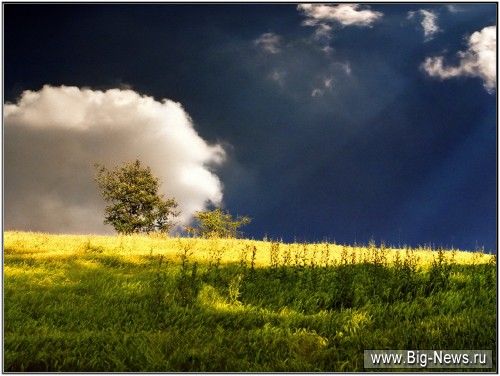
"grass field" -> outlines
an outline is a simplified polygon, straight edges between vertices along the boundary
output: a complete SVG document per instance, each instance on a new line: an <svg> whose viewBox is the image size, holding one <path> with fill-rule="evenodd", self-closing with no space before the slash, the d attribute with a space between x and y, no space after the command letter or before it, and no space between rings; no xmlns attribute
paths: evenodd
<svg viewBox="0 0 500 376"><path fill-rule="evenodd" d="M14 232L4 232L4 371L363 371L363 349L493 349L494 371L496 363L496 257L477 252L389 249L371 244L364 247L350 247L331 244L290 244L246 240L184 239L138 236L77 236Z"/></svg>

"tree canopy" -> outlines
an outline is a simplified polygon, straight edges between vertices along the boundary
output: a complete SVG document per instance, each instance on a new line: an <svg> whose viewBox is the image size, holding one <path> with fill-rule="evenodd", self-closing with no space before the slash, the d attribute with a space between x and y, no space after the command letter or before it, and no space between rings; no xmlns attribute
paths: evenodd
<svg viewBox="0 0 500 376"><path fill-rule="evenodd" d="M105 209L105 216L104 223L112 225L118 233L126 234L159 232L168 233L174 225L173 219L180 214L176 209L178 205L174 198L164 198L163 194L159 194L159 179L154 176L148 166L142 166L140 160L136 160L110 170L100 164L95 165L97 172L95 179L99 187L102 196L109 204Z"/></svg>

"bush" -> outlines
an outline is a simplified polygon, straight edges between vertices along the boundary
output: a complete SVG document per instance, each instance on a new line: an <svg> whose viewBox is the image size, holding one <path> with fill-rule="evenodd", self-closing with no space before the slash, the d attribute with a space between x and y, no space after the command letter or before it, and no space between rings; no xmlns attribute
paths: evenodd
<svg viewBox="0 0 500 376"><path fill-rule="evenodd" d="M195 218L198 223L197 233L204 237L210 237L233 238L237 237L241 234L239 231L240 227L249 224L252 220L248 217L244 216L235 218L230 214L218 208L210 211L200 211L195 214Z"/></svg>

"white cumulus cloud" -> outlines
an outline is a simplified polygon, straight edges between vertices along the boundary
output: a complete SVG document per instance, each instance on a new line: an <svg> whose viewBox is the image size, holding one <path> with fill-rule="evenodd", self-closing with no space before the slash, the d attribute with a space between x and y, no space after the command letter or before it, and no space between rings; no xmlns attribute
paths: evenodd
<svg viewBox="0 0 500 376"><path fill-rule="evenodd" d="M7 229L21 229L42 231L82 233L97 233L110 232L111 228L103 225L103 208L105 204L100 196L93 178L95 173L93 163L99 162L111 167L137 158L150 167L155 175L161 179L161 193L177 200L181 211L180 224L188 223L195 211L203 209L208 202L219 204L222 199L222 184L212 169L224 161L225 153L221 145L210 145L197 134L192 120L180 104L167 99L159 101L131 90L112 89L105 91L63 86L59 87L45 86L40 91L24 91L17 103L4 105L5 225Z"/></svg>
<svg viewBox="0 0 500 376"><path fill-rule="evenodd" d="M254 42L255 45L261 48L266 52L272 54L276 54L281 52L281 37L274 33L268 32L270 33L265 33L260 36Z"/></svg>
<svg viewBox="0 0 500 376"><path fill-rule="evenodd" d="M306 18L301 24L305 26L310 26L315 28L314 39L320 41L327 42L332 39L333 28L332 25L336 24L342 27L348 26L371 27L373 23L383 16L382 12L373 11L367 7L361 8L360 4L338 4L334 5L330 4L313 3L309 4L299 4L296 9Z"/></svg>
<svg viewBox="0 0 500 376"><path fill-rule="evenodd" d="M436 13L425 9L421 9L416 12L412 11L408 12L407 19L411 19L415 17L417 13L421 18L421 24L424 34L425 41L429 41L433 38L435 34L441 31L438 25L438 17Z"/></svg>
<svg viewBox="0 0 500 376"><path fill-rule="evenodd" d="M383 14L380 12L374 11L368 8L361 9L360 4L341 4L335 5L314 3L312 4L299 4L297 9L304 14L308 18L304 21L304 25L311 26L315 26L322 23L337 22L344 26L371 26L376 21L381 18Z"/></svg>
<svg viewBox="0 0 500 376"><path fill-rule="evenodd" d="M445 79L462 76L478 77L482 79L484 86L488 92L493 92L496 87L496 37L497 31L496 26L488 26L479 31L474 32L468 39L468 48L464 51L458 51L459 62L456 66L445 66L443 56L427 57L422 65L422 67L429 76Z"/></svg>

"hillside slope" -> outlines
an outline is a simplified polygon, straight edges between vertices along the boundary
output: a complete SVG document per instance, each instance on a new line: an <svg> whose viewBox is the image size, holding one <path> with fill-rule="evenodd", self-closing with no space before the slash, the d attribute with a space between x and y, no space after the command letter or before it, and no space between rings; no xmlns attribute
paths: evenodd
<svg viewBox="0 0 500 376"><path fill-rule="evenodd" d="M15 232L5 232L4 237L4 371L351 371L363 371L363 349L496 349L496 257L482 253L380 248L372 244L366 247L350 247L332 244L289 244L248 240L184 239L138 236L81 236ZM494 366L496 371L496 354L493 350Z"/></svg>

